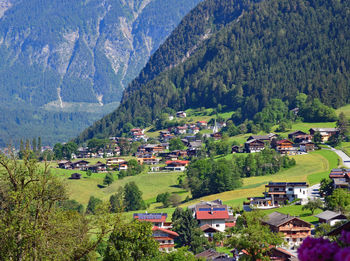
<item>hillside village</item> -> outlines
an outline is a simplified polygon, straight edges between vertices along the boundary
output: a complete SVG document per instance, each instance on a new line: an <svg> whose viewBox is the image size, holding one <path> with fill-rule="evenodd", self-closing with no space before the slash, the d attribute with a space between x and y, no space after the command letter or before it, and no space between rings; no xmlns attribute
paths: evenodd
<svg viewBox="0 0 350 261"><path fill-rule="evenodd" d="M3 64L0 68L1 109L0 140L0 149L0 260L169 261L261 261L266 260L289 261L350 261L350 1L308 0L116 0L68 1L0 0L0 51Z"/></svg>
<svg viewBox="0 0 350 261"><path fill-rule="evenodd" d="M240 211L227 204L218 198L212 201L201 201L187 207L200 230L211 245L209 249L197 253L196 257L208 260L238 260L249 253L230 248L230 253L219 251L224 245L225 239L235 227L243 211L248 213L260 210L269 210L269 214L262 220L262 224L267 225L273 233L282 233L284 242L281 246L273 247L267 252L271 260L297 260L297 249L307 237L314 235L318 227L339 225L347 221L347 216L343 214L343 210L336 211L325 208L325 193L320 186L311 186L306 182L302 182L298 180L282 182L274 182L272 175L269 182L264 184L265 190L262 196L248 196L244 202L239 206ZM90 142L85 146L77 148L68 158L57 161L55 168L70 172L69 179L78 181L83 179L85 173L96 175L108 175L113 172L118 180L144 172L150 175L159 173L185 173L191 163L202 157L209 157L208 140L218 144L227 138L222 132L227 122L199 120L193 123L187 121L186 112L181 111L168 118L171 121L177 118L182 120L183 124L155 132L158 136L142 128L131 128L128 137L111 137L95 147L98 142ZM243 144L235 142L226 149L226 154L232 157L258 154L270 150L283 157L303 156L321 148L333 136L339 135L339 128L331 127L311 127L308 132L297 130L288 132L282 135L272 132L267 134L247 135ZM174 230L171 214L153 210L144 212L135 210L133 214L133 219L152 223L152 236L159 244L159 250L168 253L174 251L179 233ZM312 223L298 216L279 212L279 208L283 209L292 206L308 207L318 201L322 202L316 208L325 210L315 215ZM342 168L332 170L328 175L333 190L350 188L350 169ZM177 206L186 202L178 198L170 203ZM223 237L218 235L227 235Z"/></svg>

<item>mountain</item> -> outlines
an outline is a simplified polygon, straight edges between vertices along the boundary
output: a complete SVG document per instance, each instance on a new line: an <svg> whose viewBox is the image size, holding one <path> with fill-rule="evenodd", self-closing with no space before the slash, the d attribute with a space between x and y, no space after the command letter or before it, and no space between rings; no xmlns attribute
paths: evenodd
<svg viewBox="0 0 350 261"><path fill-rule="evenodd" d="M58 0L45 1L41 0L0 0L0 107L5 114L12 115L12 119L3 115L4 120L0 121L0 146L12 138L44 135L44 142L58 142L57 134L65 139L76 135L95 120L116 108L124 89L139 73L146 63L148 59L178 24L181 20L200 0L84 0L80 1ZM65 120L60 121L61 114L63 119L70 118L71 124ZM85 111L86 106L90 107L86 115ZM35 131L41 128L42 133ZM57 130L53 134L52 129Z"/></svg>
<svg viewBox="0 0 350 261"><path fill-rule="evenodd" d="M130 125L150 124L169 108L176 110L183 110L189 108L226 106L231 110L236 110L237 122L253 118L255 114L265 108L273 98L279 98L291 107L295 104L295 99L298 92L306 93L310 98L318 98L324 103L335 108L350 102L350 2L343 0L284 0L244 1L206 0L188 15L184 19L167 40L150 59L138 78L129 85L117 110L98 121L79 136L75 141L82 142L93 137L106 137L110 135L118 135L127 131ZM188 54L186 42L197 28L202 35ZM221 15L225 10L214 10L218 5L225 5L230 2L236 15L229 16ZM220 18L226 18L229 20L212 27L210 22ZM203 34L202 27L216 29L210 34ZM187 21L194 21L191 25L192 30L186 30ZM168 58L170 52L177 59ZM180 50L179 54L175 53L174 49ZM176 43L175 47L170 46L172 42ZM205 16L208 12L213 16Z"/></svg>

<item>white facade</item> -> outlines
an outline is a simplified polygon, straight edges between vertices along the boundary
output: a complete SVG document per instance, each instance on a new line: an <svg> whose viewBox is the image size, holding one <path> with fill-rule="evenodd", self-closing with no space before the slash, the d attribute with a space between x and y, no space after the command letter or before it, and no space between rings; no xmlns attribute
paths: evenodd
<svg viewBox="0 0 350 261"><path fill-rule="evenodd" d="M201 219L203 220L199 220L199 225L200 227L207 224L216 229L222 232L226 231L225 230L225 219L211 219L205 220Z"/></svg>
<svg viewBox="0 0 350 261"><path fill-rule="evenodd" d="M187 166L175 166L177 167L173 166L168 166L164 168L169 171L185 171L186 167Z"/></svg>
<svg viewBox="0 0 350 261"><path fill-rule="evenodd" d="M308 192L308 188L305 186L287 186L286 188L286 192L287 196L291 202L292 201L295 199L301 199L302 203L303 202L307 201L308 195L307 190Z"/></svg>

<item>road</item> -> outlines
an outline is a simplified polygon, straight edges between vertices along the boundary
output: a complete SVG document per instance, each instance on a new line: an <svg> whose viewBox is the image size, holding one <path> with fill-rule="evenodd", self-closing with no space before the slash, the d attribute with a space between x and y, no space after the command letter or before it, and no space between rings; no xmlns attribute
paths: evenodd
<svg viewBox="0 0 350 261"><path fill-rule="evenodd" d="M329 146L330 150L334 151L342 160L343 161L343 165L347 168L350 168L350 157L343 152L343 151L335 149L335 148Z"/></svg>

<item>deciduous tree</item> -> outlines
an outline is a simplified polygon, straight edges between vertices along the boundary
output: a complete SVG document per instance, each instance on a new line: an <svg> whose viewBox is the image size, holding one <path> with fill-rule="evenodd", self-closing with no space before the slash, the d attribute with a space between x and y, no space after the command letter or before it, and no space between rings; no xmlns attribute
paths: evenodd
<svg viewBox="0 0 350 261"><path fill-rule="evenodd" d="M245 250L250 260L269 260L267 253L270 249L269 246L280 246L283 242L282 235L272 232L268 226L262 224L263 215L261 213L254 211L256 212L244 212L242 216L241 222L239 222L237 227L232 230L233 231L228 232L230 237L227 239L226 245L232 248L235 248L239 251Z"/></svg>
<svg viewBox="0 0 350 261"><path fill-rule="evenodd" d="M140 222L136 220L132 223L120 225L115 227L109 238L105 254L104 261L110 261L121 260L125 261L144 260L153 260L157 258L160 254L158 249L159 245L152 237L152 227L151 223L147 222Z"/></svg>

